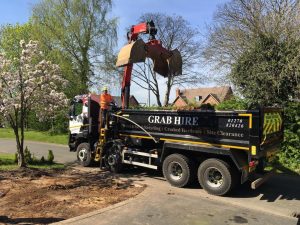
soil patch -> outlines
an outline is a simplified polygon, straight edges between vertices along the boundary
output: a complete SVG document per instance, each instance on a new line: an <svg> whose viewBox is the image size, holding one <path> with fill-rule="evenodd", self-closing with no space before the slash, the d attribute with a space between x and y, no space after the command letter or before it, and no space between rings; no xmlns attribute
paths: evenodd
<svg viewBox="0 0 300 225"><path fill-rule="evenodd" d="M121 180L116 176L109 172L97 169L83 170L79 168L73 167L66 170L53 170L23 169L12 171L0 171L0 225L5 224L48 224L77 216L99 209L103 208L135 196L144 190L144 186L134 185L131 180Z"/></svg>

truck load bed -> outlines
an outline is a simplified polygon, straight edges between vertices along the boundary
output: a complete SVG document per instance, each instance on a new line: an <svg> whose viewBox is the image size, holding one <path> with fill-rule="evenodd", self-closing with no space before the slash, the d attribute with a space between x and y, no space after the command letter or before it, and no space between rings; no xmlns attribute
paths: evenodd
<svg viewBox="0 0 300 225"><path fill-rule="evenodd" d="M256 109L258 110L236 111L224 111L202 110L185 111L165 110L122 110L118 115L123 117L124 119L121 118L119 128L120 136L126 136L138 138L152 139L153 138L158 141L179 142L189 144L197 144L205 146L212 146L233 149L246 150L244 151L252 150L253 155L259 155L278 146L283 138L282 113L282 109Z"/></svg>

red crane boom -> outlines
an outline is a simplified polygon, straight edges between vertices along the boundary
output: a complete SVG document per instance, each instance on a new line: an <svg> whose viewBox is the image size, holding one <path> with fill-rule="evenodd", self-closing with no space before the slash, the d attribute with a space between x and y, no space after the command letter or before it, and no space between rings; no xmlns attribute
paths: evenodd
<svg viewBox="0 0 300 225"><path fill-rule="evenodd" d="M152 59L154 63L154 67L153 70L164 77L180 75L182 72L182 61L180 53L177 49L170 51L163 47L160 41L155 39L155 35L157 34L157 30L152 20L149 22L141 23L137 25L132 26L130 30L127 34L128 44L123 47L119 53L118 58L116 65L120 67L122 66L126 67L124 69L122 85L122 92L121 96L122 102L122 108L124 109L129 107L130 88L131 82L131 76L134 63L144 62L146 57L148 57ZM140 34L149 34L149 40L146 44L142 39L138 39Z"/></svg>

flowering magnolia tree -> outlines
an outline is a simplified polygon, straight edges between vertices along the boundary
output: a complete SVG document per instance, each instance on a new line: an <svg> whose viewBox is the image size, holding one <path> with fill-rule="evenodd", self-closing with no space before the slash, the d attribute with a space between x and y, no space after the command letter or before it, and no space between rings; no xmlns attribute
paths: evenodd
<svg viewBox="0 0 300 225"><path fill-rule="evenodd" d="M23 167L27 165L24 159L24 137L25 117L29 110L34 110L37 114L38 118L42 120L48 117L53 117L58 110L68 105L68 101L65 95L61 90L67 85L67 81L62 77L59 66L48 61L42 59L42 54L38 49L38 43L34 41L30 41L27 45L24 41L20 41L21 51L18 57L11 60L3 54L0 53L0 112L5 119L9 122L14 131L16 139L18 155L18 166Z"/></svg>

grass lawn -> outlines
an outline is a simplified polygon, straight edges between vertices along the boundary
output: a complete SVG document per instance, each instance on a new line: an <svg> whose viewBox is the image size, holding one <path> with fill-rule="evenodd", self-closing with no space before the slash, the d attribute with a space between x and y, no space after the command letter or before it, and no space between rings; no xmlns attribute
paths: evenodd
<svg viewBox="0 0 300 225"><path fill-rule="evenodd" d="M0 153L0 170L13 170L18 168L17 162L16 164L14 161L14 154ZM30 167L28 168L48 169L62 169L64 168L64 164L54 163L51 164L47 162L35 162L26 166Z"/></svg>
<svg viewBox="0 0 300 225"><path fill-rule="evenodd" d="M35 141L52 143L61 144L62 144L66 145L68 142L68 135L66 134L52 135L48 133L50 132L32 131L25 131L25 140ZM0 138L10 138L14 139L15 138L13 130L9 128L0 128Z"/></svg>

